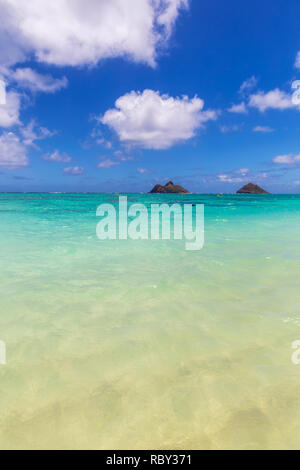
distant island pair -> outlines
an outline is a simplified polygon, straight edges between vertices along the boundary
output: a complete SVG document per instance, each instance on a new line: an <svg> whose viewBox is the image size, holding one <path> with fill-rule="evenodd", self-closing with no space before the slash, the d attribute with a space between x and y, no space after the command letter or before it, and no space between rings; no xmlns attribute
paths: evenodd
<svg viewBox="0 0 300 470"><path fill-rule="evenodd" d="M150 193L179 193L186 194L190 192L186 190L186 189L179 185L174 185L172 181L170 181L164 185L158 184L156 184L152 190L151 189ZM259 186L255 184L251 183L248 183L237 191L237 194L269 194L269 193Z"/></svg>

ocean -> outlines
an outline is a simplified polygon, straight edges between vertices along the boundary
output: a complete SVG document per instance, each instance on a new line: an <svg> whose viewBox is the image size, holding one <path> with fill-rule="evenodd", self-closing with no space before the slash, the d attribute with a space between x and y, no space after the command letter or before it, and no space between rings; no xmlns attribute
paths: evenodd
<svg viewBox="0 0 300 470"><path fill-rule="evenodd" d="M184 195L127 194L128 203L154 203L205 204L205 244L201 251L186 251L183 240L98 240L96 208L104 202L118 205L118 194L95 194L1 193L0 198L0 340L6 344L6 364L0 364L0 449L296 449L300 447L299 421L300 413L300 366L292 362L292 343L300 338L300 242L300 195Z"/></svg>

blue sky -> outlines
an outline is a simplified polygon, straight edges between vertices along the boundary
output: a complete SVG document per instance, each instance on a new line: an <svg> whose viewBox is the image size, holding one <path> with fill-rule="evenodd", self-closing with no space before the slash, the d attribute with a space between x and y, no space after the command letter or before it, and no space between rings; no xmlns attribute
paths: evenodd
<svg viewBox="0 0 300 470"><path fill-rule="evenodd" d="M67 0L48 2L44 0L0 0L0 40L0 79L6 86L5 103L0 104L0 191L51 191L132 192L149 191L153 185L170 179L194 192L233 192L250 180L273 192L299 193L300 189L300 105L293 95L292 83L300 78L300 5L298 0L280 1L194 0L111 0L108 5L104 0Z"/></svg>

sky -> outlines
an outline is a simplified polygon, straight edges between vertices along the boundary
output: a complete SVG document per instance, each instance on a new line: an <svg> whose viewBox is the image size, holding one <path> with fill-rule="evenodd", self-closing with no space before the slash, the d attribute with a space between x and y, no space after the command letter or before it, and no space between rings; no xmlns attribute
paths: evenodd
<svg viewBox="0 0 300 470"><path fill-rule="evenodd" d="M233 192L250 181L274 193L300 193L300 0L155 0L109 0L0 0L0 192L149 192L155 184L171 180L192 192L206 193Z"/></svg>

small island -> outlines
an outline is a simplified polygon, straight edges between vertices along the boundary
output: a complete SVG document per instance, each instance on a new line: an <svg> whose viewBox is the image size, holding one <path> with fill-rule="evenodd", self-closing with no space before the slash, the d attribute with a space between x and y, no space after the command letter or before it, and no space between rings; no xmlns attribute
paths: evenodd
<svg viewBox="0 0 300 470"><path fill-rule="evenodd" d="M271 194L259 186L250 182L241 188L237 191L237 194Z"/></svg>
<svg viewBox="0 0 300 470"><path fill-rule="evenodd" d="M152 193L185 193L183 194L189 193L188 191L179 185L173 185L175 184L171 181L170 181L164 185L158 184L154 186L154 188L149 192Z"/></svg>

